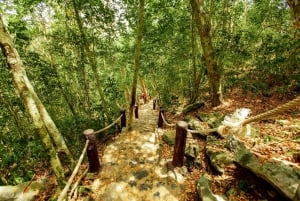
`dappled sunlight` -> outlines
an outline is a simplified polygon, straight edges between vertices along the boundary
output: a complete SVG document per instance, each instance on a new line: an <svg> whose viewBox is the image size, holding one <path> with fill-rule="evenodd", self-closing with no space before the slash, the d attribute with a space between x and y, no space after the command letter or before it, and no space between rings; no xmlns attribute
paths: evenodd
<svg viewBox="0 0 300 201"><path fill-rule="evenodd" d="M183 184L184 180L184 176L180 173L181 169L167 169L167 161L160 161L159 150L157 122L158 115L157 111L153 112L151 103L142 105L139 112L139 119L134 120L133 130L128 132L124 131L109 145L104 149L102 165L103 167L99 175L99 179L101 182L97 190L97 198L104 201L119 200L124 200L128 201L137 200L159 200L163 201L167 200L172 201L179 201L184 191Z"/></svg>

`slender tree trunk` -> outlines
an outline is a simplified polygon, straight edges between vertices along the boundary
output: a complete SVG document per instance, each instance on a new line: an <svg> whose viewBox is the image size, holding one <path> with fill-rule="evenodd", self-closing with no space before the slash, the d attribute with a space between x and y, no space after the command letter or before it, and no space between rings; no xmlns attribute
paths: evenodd
<svg viewBox="0 0 300 201"><path fill-rule="evenodd" d="M207 69L210 88L212 106L217 106L221 103L222 99L221 84L220 78L221 79L219 66L218 67L214 57L214 53L212 44L212 40L210 30L211 32L211 27L210 20L204 10L203 5L203 0L190 0L190 2L197 26L200 38L202 48Z"/></svg>
<svg viewBox="0 0 300 201"><path fill-rule="evenodd" d="M298 0L287 0L289 7L290 5L292 16L294 19L294 26L296 29L300 29L300 1Z"/></svg>
<svg viewBox="0 0 300 201"><path fill-rule="evenodd" d="M199 96L199 93L200 83L203 77L204 68L201 65L199 70L198 68L197 70L197 41L195 35L195 23L194 16L192 13L191 26L191 39L192 53L192 57L193 75L193 83L191 94L190 103L192 103L196 102Z"/></svg>
<svg viewBox="0 0 300 201"><path fill-rule="evenodd" d="M46 125L42 116L45 115L46 111L42 103L37 98L37 96L34 91L33 87L28 79L22 62L13 44L8 32L6 31L1 15L0 16L0 45L3 53L7 60L7 63L11 71L15 87L21 98L26 108L30 115L34 125L38 132L40 138L43 143L48 154L50 158L50 163L57 178L58 183L61 187L65 181L64 175L63 168L51 140L49 133L49 129ZM45 111L41 115L41 109Z"/></svg>
<svg viewBox="0 0 300 201"><path fill-rule="evenodd" d="M110 118L109 115L108 110L106 109L108 105L108 103L105 98L101 83L100 82L100 78L97 69L97 63L95 59L94 53L90 50L89 44L90 44L87 38L85 30L84 30L82 22L80 17L78 8L76 3L75 0L72 0L73 5L76 19L78 26L79 30L81 34L83 45L84 51L86 55L85 55L91 66L96 80L97 91L98 91L100 98L104 107L103 107L105 111L104 111L107 117Z"/></svg>
<svg viewBox="0 0 300 201"><path fill-rule="evenodd" d="M140 82L142 87L142 92L144 95L144 100L146 104L148 101L148 91L144 81L140 76L139 80L140 78Z"/></svg>
<svg viewBox="0 0 300 201"><path fill-rule="evenodd" d="M84 107L86 113L91 114L91 99L90 84L88 80L87 70L85 64L86 59L85 58L84 54L84 50L82 50L79 48L78 47L79 52L78 53L81 59L80 63L81 68L79 72L81 74L82 78L82 83L83 89L82 89L84 97Z"/></svg>
<svg viewBox="0 0 300 201"><path fill-rule="evenodd" d="M59 90L60 89L62 96L63 94L64 99L66 102L73 116L76 118L77 116L75 107L72 102L68 95L68 92L64 89L62 84L60 80L59 74L57 70L56 65L54 61L53 55L50 52L50 61L52 69L57 80L58 86Z"/></svg>
<svg viewBox="0 0 300 201"><path fill-rule="evenodd" d="M77 52L78 58L80 58L79 69L78 74L81 75L80 84L80 86L83 96L84 112L88 114L91 114L90 90L87 73L86 67L87 59L84 52L84 49L80 43L76 43L75 45ZM64 21L65 25L68 31L69 36L70 38L72 30L70 27L67 20ZM66 7L65 10L66 19L70 18L70 16L68 14L68 10Z"/></svg>
<svg viewBox="0 0 300 201"><path fill-rule="evenodd" d="M135 67L133 79L132 89L131 96L131 100L129 112L129 117L128 128L129 130L132 129L133 119L133 113L134 107L136 103L136 94L137 88L138 76L140 64L140 52L142 40L143 21L144 15L144 0L140 0L139 13L138 22L138 26L136 42L135 55Z"/></svg>
<svg viewBox="0 0 300 201"><path fill-rule="evenodd" d="M24 135L21 119L19 113L18 115L18 111L15 110L11 102L4 97L3 97L1 89L0 90L0 103L8 108L9 111L13 117L13 118L15 125L16 126L20 136L24 136Z"/></svg>

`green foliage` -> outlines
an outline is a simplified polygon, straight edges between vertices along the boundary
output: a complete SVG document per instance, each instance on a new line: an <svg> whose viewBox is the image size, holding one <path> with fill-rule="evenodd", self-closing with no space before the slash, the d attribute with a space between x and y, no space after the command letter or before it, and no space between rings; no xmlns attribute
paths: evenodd
<svg viewBox="0 0 300 201"><path fill-rule="evenodd" d="M273 138L269 135L265 137L264 140L265 143L269 143L272 139Z"/></svg>
<svg viewBox="0 0 300 201"><path fill-rule="evenodd" d="M108 124L108 120L119 115L118 105L125 106L124 91L131 86L134 69L134 53L137 24L137 0L90 1L76 1L89 45L96 62L101 85L109 105L103 105L97 93L95 77L90 65L89 59L85 57L84 42L79 31L71 1L55 2L31 0L32 1L14 1L0 2L0 10L5 13L7 24L30 79L42 102L64 136L72 152L77 156L83 146L82 131L88 128L99 129ZM205 9L211 16L214 53L218 64L222 69L223 80L227 89L239 86L245 90L249 90L266 95L276 92L283 94L300 91L300 58L299 51L300 37L298 32L292 28L289 10L285 1L278 0L272 1L265 0L255 1L233 1L221 0L205 2ZM194 72L200 74L200 96L209 92L199 37L195 41L196 72L192 65L191 11L187 1L179 0L152 0L146 2L141 59L140 75L153 96L159 95L165 108L174 111L184 99L188 99L196 88ZM31 122L18 97L15 96L12 82L4 60L1 56L0 67L4 69L0 75L0 85L2 100L5 109L0 111L0 173L2 182L15 184L30 179L35 164L42 163L47 160L40 142L31 126ZM108 107L108 114L103 113Z"/></svg>
<svg viewBox="0 0 300 201"><path fill-rule="evenodd" d="M0 127L2 131L0 134L0 171L0 175L2 175L0 179L0 184L5 185L10 184L15 185L31 179L33 175L33 169L44 163L47 159L47 155L38 137L35 132L31 128L27 128L22 135L18 131L15 126L10 116L5 117L6 123L7 124L3 124L3 120L4 119L0 118Z"/></svg>
<svg viewBox="0 0 300 201"><path fill-rule="evenodd" d="M217 41L217 52L219 56L219 61L221 61L225 69L224 73L226 82L226 87L233 87L238 84L242 83L244 90L250 90L267 96L276 91L283 94L291 92L299 86L299 79L296 78L299 73L299 54L297 54L299 47L299 34L295 30L291 29L291 23L288 8L283 1L255 1L254 4L245 4L246 12L240 15L245 15L245 19L241 18L238 20L239 22L233 32L231 33L226 30L217 33L221 34L222 39Z"/></svg>

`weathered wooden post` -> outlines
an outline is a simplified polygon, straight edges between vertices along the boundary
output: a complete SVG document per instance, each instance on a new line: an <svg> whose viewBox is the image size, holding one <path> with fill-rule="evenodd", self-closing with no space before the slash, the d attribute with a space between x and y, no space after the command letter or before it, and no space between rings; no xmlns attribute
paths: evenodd
<svg viewBox="0 0 300 201"><path fill-rule="evenodd" d="M156 108L156 99L154 99L153 102L153 110L157 109Z"/></svg>
<svg viewBox="0 0 300 201"><path fill-rule="evenodd" d="M160 107L159 115L158 122L158 128L162 128L163 126L163 119L162 115L164 115L164 111L162 107Z"/></svg>
<svg viewBox="0 0 300 201"><path fill-rule="evenodd" d="M121 110L120 114L122 115L121 120L121 129L124 127L126 127L126 110Z"/></svg>
<svg viewBox="0 0 300 201"><path fill-rule="evenodd" d="M97 148L96 143L96 138L94 134L94 130L92 129L88 129L83 132L83 133L85 136L85 140L89 140L89 144L87 150L87 155L89 163L89 171L92 172L98 172L100 169L100 165Z"/></svg>
<svg viewBox="0 0 300 201"><path fill-rule="evenodd" d="M140 107L137 105L135 105L135 118L138 119L139 117L138 108Z"/></svg>
<svg viewBox="0 0 300 201"><path fill-rule="evenodd" d="M160 99L158 98L156 98L156 105L159 106L160 106Z"/></svg>
<svg viewBox="0 0 300 201"><path fill-rule="evenodd" d="M172 163L174 167L179 167L183 166L185 150L186 141L188 124L187 123L183 121L179 121L176 125L176 132L175 143L173 159Z"/></svg>

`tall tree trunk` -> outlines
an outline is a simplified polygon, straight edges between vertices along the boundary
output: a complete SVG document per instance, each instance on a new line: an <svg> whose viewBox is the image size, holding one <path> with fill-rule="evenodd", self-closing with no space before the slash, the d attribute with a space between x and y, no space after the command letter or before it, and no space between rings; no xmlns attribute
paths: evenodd
<svg viewBox="0 0 300 201"><path fill-rule="evenodd" d="M75 16L79 30L81 34L83 45L85 55L91 66L96 80L97 92L98 90L99 95L103 105L104 111L108 119L110 119L109 114L107 109L108 103L105 98L101 83L100 82L100 78L97 69L97 64L94 53L91 51L89 46L90 44L87 38L86 33L83 27L82 21L80 17L78 8L76 3L75 0L72 0Z"/></svg>
<svg viewBox="0 0 300 201"><path fill-rule="evenodd" d="M5 28L1 15L0 16L0 45L3 53L7 60L7 63L11 71L15 87L26 108L29 113L34 125L35 129L37 129L40 138L43 143L48 154L50 158L50 163L57 178L58 183L61 187L65 181L64 175L63 168L60 161L56 151L52 143L51 138L49 134L49 129L45 122L42 116L46 117L45 116L47 112L35 93L33 87L28 79L25 69L16 49L15 49L9 34ZM59 146L63 149L63 145ZM41 113L41 110L45 110Z"/></svg>
<svg viewBox="0 0 300 201"><path fill-rule="evenodd" d="M133 79L131 96L131 100L129 112L129 117L128 128L129 130L132 129L133 119L133 113L134 107L136 103L136 95L138 78L140 63L140 53L142 38L143 23L144 13L144 0L140 0L139 12L138 21L138 26L136 42L135 55L135 67Z"/></svg>
<svg viewBox="0 0 300 201"><path fill-rule="evenodd" d="M197 41L195 35L195 23L194 16L192 13L191 26L191 38L192 54L192 58L193 76L193 82L191 88L192 88L191 91L190 103L195 103L197 100L199 96L199 93L200 83L203 77L204 69L201 65L199 70L198 68L197 70ZM201 63L200 61L199 63Z"/></svg>
<svg viewBox="0 0 300 201"><path fill-rule="evenodd" d="M292 15L294 19L294 25L296 29L300 29L300 1L298 0L287 0L289 7L290 5Z"/></svg>
<svg viewBox="0 0 300 201"><path fill-rule="evenodd" d="M220 70L216 62L214 57L214 53L212 44L211 31L211 26L209 16L205 13L203 5L203 0L190 0L190 2L197 26L200 38L202 48L207 69L210 88L212 106L217 106L221 104L222 98L221 85L221 81Z"/></svg>

